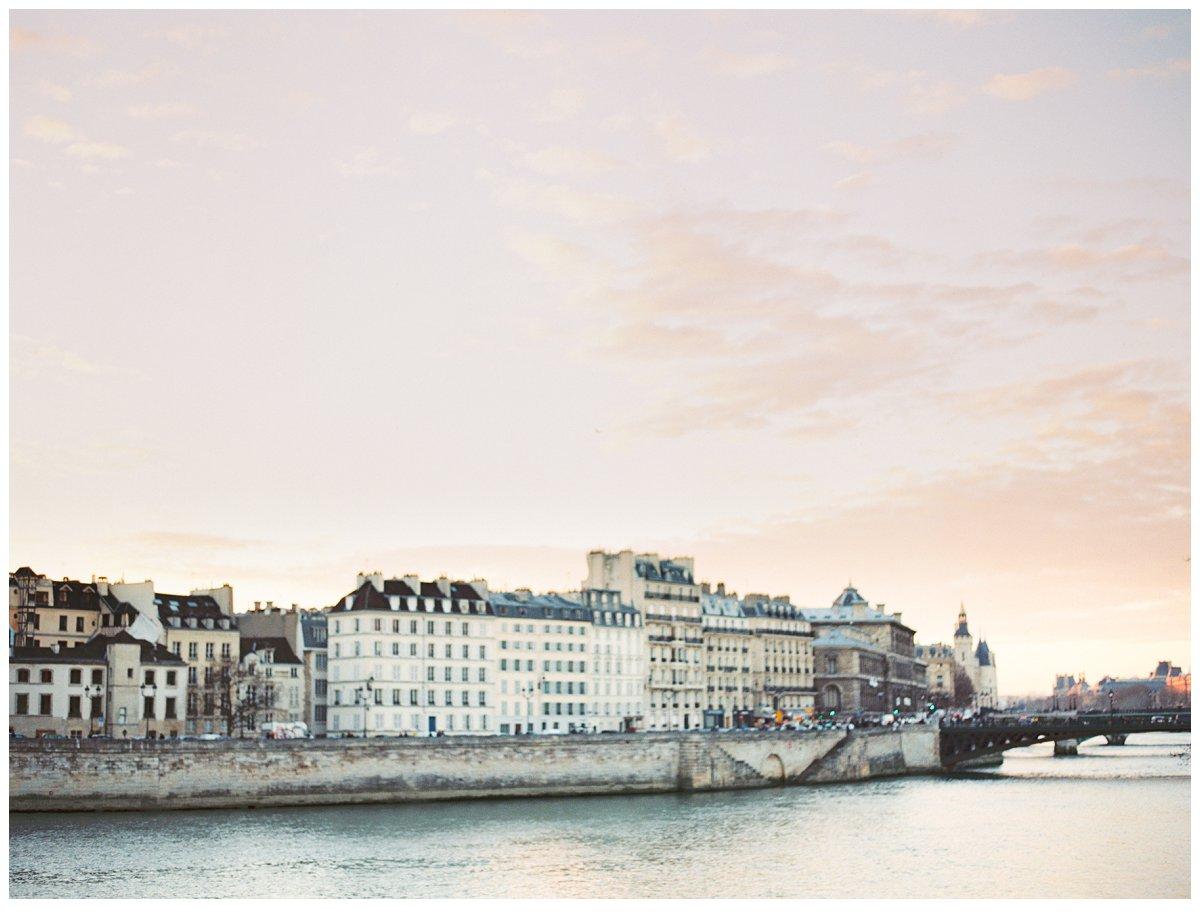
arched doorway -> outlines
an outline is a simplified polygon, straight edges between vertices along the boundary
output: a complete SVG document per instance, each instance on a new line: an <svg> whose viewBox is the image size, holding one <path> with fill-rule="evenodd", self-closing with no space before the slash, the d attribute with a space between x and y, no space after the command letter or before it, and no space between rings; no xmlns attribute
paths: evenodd
<svg viewBox="0 0 1200 919"><path fill-rule="evenodd" d="M841 708L841 693L840 689L837 685L832 684L825 686L822 696L825 710L839 711Z"/></svg>

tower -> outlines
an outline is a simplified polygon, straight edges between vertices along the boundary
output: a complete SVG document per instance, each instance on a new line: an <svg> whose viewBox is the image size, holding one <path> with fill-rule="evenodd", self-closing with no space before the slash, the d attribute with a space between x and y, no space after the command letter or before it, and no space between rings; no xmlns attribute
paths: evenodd
<svg viewBox="0 0 1200 919"><path fill-rule="evenodd" d="M957 617L957 625L954 634L954 646L955 662L969 673L972 654L972 638L968 625L967 616L964 605L960 603L960 610Z"/></svg>

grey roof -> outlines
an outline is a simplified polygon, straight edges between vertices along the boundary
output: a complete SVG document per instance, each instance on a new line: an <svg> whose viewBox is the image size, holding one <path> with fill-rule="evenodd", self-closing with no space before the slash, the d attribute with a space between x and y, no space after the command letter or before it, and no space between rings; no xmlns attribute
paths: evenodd
<svg viewBox="0 0 1200 919"><path fill-rule="evenodd" d="M865 605L867 602L851 583L845 588L833 602L832 607L843 607Z"/></svg>
<svg viewBox="0 0 1200 919"><path fill-rule="evenodd" d="M588 622L592 622L592 613L590 608L557 594L539 595L522 592L492 592L489 597L493 614L500 617L513 618L533 618Z"/></svg>
<svg viewBox="0 0 1200 919"><path fill-rule="evenodd" d="M328 635L327 619L324 613L303 613L301 617L302 638L305 649L327 648Z"/></svg>
<svg viewBox="0 0 1200 919"><path fill-rule="evenodd" d="M813 649L830 649L851 648L879 653L883 653L881 649L868 642L853 636L840 629L834 629L813 641Z"/></svg>
<svg viewBox="0 0 1200 919"><path fill-rule="evenodd" d="M981 640L978 645L975 654L977 662L981 665L986 666L991 664L990 650L985 640Z"/></svg>

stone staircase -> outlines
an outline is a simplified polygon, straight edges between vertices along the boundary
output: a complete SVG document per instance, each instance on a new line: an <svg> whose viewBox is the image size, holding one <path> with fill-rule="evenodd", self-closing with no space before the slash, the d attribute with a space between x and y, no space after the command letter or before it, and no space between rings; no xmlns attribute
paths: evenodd
<svg viewBox="0 0 1200 919"><path fill-rule="evenodd" d="M717 744L713 744L710 753L713 760L731 769L740 783L753 784L770 784L769 780L756 769L747 763L731 754Z"/></svg>

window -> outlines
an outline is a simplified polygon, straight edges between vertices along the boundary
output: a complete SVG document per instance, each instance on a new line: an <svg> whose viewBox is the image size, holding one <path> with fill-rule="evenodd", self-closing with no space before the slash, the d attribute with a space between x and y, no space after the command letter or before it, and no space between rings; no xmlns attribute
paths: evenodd
<svg viewBox="0 0 1200 919"><path fill-rule="evenodd" d="M82 685L82 670L80 669L73 668L69 670L69 685Z"/></svg>
<svg viewBox="0 0 1200 919"><path fill-rule="evenodd" d="M127 711L126 707L119 707L117 714L117 724L125 724L127 721Z"/></svg>
<svg viewBox="0 0 1200 919"><path fill-rule="evenodd" d="M409 701L411 705L415 706L419 704L418 690L411 688L409 696L410 696Z"/></svg>
<svg viewBox="0 0 1200 919"><path fill-rule="evenodd" d="M436 704L435 697L435 691L431 689L427 691L427 704L432 706Z"/></svg>
<svg viewBox="0 0 1200 919"><path fill-rule="evenodd" d="M427 621L427 634L432 635L435 633L435 623L432 621Z"/></svg>
<svg viewBox="0 0 1200 919"><path fill-rule="evenodd" d="M401 690L397 689L393 689L392 694L392 705L401 705Z"/></svg>
<svg viewBox="0 0 1200 919"><path fill-rule="evenodd" d="M21 715L27 715L29 710L29 694L21 693L16 695L16 714Z"/></svg>
<svg viewBox="0 0 1200 919"><path fill-rule="evenodd" d="M17 672L17 683L29 683L30 672L28 669L19 669Z"/></svg>
<svg viewBox="0 0 1200 919"><path fill-rule="evenodd" d="M68 617L64 615L59 617L59 631L67 632L67 625Z"/></svg>
<svg viewBox="0 0 1200 919"><path fill-rule="evenodd" d="M143 701L143 713L142 717L148 720L153 720L155 716L154 698L152 697L145 697Z"/></svg>
<svg viewBox="0 0 1200 919"><path fill-rule="evenodd" d="M469 696L469 692L464 689L461 694L462 705L466 706L470 706Z"/></svg>
<svg viewBox="0 0 1200 919"><path fill-rule="evenodd" d="M197 685L197 668L194 666L188 666L188 685L193 686Z"/></svg>
<svg viewBox="0 0 1200 919"><path fill-rule="evenodd" d="M444 624L444 634L448 636L452 635L452 622L446 621Z"/></svg>
<svg viewBox="0 0 1200 919"><path fill-rule="evenodd" d="M68 718L73 718L77 719L82 717L81 708L82 696L68 696Z"/></svg>
<svg viewBox="0 0 1200 919"><path fill-rule="evenodd" d="M188 642L188 658L192 660L196 659L197 655L197 650L198 644L195 642Z"/></svg>
<svg viewBox="0 0 1200 919"><path fill-rule="evenodd" d="M168 670L166 673L166 685L171 686L176 686L176 671L172 670Z"/></svg>
<svg viewBox="0 0 1200 919"><path fill-rule="evenodd" d="M39 714L41 715L48 716L52 714L52 695L48 694L41 694L39 697Z"/></svg>
<svg viewBox="0 0 1200 919"><path fill-rule="evenodd" d="M165 701L165 719L173 719L177 718L176 707L176 699L173 697L168 697Z"/></svg>
<svg viewBox="0 0 1200 919"><path fill-rule="evenodd" d="M103 701L100 696L92 696L90 699L90 718L98 718L102 716L102 705Z"/></svg>
<svg viewBox="0 0 1200 919"><path fill-rule="evenodd" d="M75 625L75 632L81 633L85 631L84 622L84 617L77 617Z"/></svg>
<svg viewBox="0 0 1200 919"><path fill-rule="evenodd" d="M444 697L445 705L449 706L453 706L453 692L447 689L444 693Z"/></svg>
<svg viewBox="0 0 1200 919"><path fill-rule="evenodd" d="M210 642L205 644L205 660L210 661L214 660L214 643Z"/></svg>
<svg viewBox="0 0 1200 919"><path fill-rule="evenodd" d="M381 618L375 618L373 621L373 629L375 632L379 632L383 631L382 620Z"/></svg>
<svg viewBox="0 0 1200 919"><path fill-rule="evenodd" d="M40 670L40 683L53 683L53 675L51 670L47 669Z"/></svg>
<svg viewBox="0 0 1200 919"><path fill-rule="evenodd" d="M156 675L154 670L146 670L144 676L144 684L150 686L156 685Z"/></svg>

